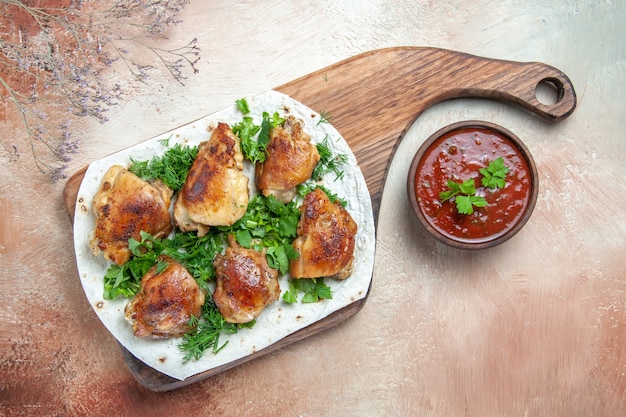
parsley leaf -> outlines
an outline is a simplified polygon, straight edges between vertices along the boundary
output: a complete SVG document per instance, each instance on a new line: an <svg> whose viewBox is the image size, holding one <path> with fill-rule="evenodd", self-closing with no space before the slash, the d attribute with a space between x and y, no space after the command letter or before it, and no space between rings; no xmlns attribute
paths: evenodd
<svg viewBox="0 0 626 417"><path fill-rule="evenodd" d="M474 180L475 179L471 178L460 184L449 179L447 183L449 190L442 192L439 196L441 201L443 202L454 197L457 210L460 214L473 214L473 207L483 207L487 205L487 203L484 197L475 195L476 191Z"/></svg>
<svg viewBox="0 0 626 417"><path fill-rule="evenodd" d="M273 123L269 120L269 114L264 112L260 129L257 140L257 144L258 151L262 156L258 162L264 162L267 155L266 150L270 140L270 132L272 128Z"/></svg>
<svg viewBox="0 0 626 417"><path fill-rule="evenodd" d="M283 245L269 247L267 251L267 256L268 264L271 268L278 269L281 274L285 274L289 271L289 267L290 261L299 258L299 253L294 249L292 245L288 243L281 244Z"/></svg>
<svg viewBox="0 0 626 417"><path fill-rule="evenodd" d="M241 122L234 124L232 127L233 132L240 138L242 151L247 160L253 163L262 163L266 160L267 154L267 146L270 140L270 136L271 130L284 123L284 119L276 111L272 115L263 111L261 125L256 125L253 118L249 116L244 116Z"/></svg>
<svg viewBox="0 0 626 417"><path fill-rule="evenodd" d="M248 160L252 162L256 162L261 158L259 150L254 136L260 131L261 127L255 124L253 118L249 116L244 116L240 122L232 126L232 131L240 138L242 151ZM263 161L264 159L264 153L263 155Z"/></svg>
<svg viewBox="0 0 626 417"><path fill-rule="evenodd" d="M107 271L104 277L104 291L103 298L108 299L113 299L119 296L131 298L136 294L140 287L141 278L147 273L150 268L156 264L161 255L166 255L179 262L187 268L201 288L207 289L207 282L214 279L215 274L213 265L214 255L222 250L221 238L215 233L210 232L202 238L193 233L176 233L172 239L160 239L141 231L141 241L129 239L129 248L133 255L123 266L112 264Z"/></svg>
<svg viewBox="0 0 626 417"><path fill-rule="evenodd" d="M243 217L231 226L218 228L224 233L234 233L238 243L243 247L259 250L267 249L266 256L269 266L278 270L283 274L287 272L289 267L289 261L297 258L298 254L291 245L291 241L297 236L297 227L300 217L300 212L295 203L291 202L284 204L272 196L257 195L249 202L247 210Z"/></svg>
<svg viewBox="0 0 626 417"><path fill-rule="evenodd" d="M498 188L504 188L505 184L505 179L506 175L509 171L509 167L505 165L503 157L500 157L490 162L488 166L479 170L483 177L481 181L483 186L488 187L493 189Z"/></svg>
<svg viewBox="0 0 626 417"><path fill-rule="evenodd" d="M321 299L332 299L332 292L330 287L325 283L323 278L315 278L311 279L307 278L301 279L291 279L289 282L289 288L283 295L283 301L289 304L297 303L300 293L304 293L301 300L302 303L312 303L317 302Z"/></svg>
<svg viewBox="0 0 626 417"><path fill-rule="evenodd" d="M448 178L447 183L447 187L450 189L448 190L440 193L439 196L440 200L443 202L459 194L460 192L460 184Z"/></svg>
<svg viewBox="0 0 626 417"><path fill-rule="evenodd" d="M457 209L460 214L468 214L468 215L473 213L473 207L483 207L487 205L486 201L483 196L469 195L458 195L455 200Z"/></svg>
<svg viewBox="0 0 626 417"><path fill-rule="evenodd" d="M244 115L249 114L250 110L249 109L249 105L246 98L242 98L235 101L238 108Z"/></svg>

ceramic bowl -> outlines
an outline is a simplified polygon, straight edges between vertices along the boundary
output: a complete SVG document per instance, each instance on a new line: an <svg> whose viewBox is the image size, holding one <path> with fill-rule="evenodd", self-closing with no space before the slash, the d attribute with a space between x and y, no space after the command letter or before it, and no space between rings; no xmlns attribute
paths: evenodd
<svg viewBox="0 0 626 417"><path fill-rule="evenodd" d="M451 246L463 249L481 249L496 246L508 240L521 230L530 217L536 203L538 191L538 178L536 166L528 149L518 137L503 127L489 122L472 120L451 124L437 131L422 144L416 153L410 166L407 181L407 191L409 200L417 220L435 239Z"/></svg>

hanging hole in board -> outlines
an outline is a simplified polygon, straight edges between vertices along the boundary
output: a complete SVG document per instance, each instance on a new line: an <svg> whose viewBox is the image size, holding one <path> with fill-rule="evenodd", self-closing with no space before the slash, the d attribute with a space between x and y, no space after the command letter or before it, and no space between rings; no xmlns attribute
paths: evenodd
<svg viewBox="0 0 626 417"><path fill-rule="evenodd" d="M553 105L557 103L562 99L564 95L564 91L562 82L555 78L547 78L540 81L537 85L535 89L535 96L539 102L545 105Z"/></svg>

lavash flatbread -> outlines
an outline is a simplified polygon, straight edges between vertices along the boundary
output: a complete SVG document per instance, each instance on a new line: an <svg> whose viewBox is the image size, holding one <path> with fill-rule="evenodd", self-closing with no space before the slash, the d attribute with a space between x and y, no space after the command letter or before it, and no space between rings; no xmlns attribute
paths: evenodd
<svg viewBox="0 0 626 417"><path fill-rule="evenodd" d="M178 346L180 338L157 340L134 337L130 325L124 316L124 308L129 299L104 300L103 295L103 278L110 264L101 255L96 256L92 253L90 243L95 225L91 205L105 172L114 164L129 166L131 157L135 160L146 160L163 153L167 148L161 141L169 137L169 144L196 145L210 137L207 130L221 121L232 125L241 121L242 115L235 104L218 112L92 163L88 167L78 193L74 224L74 245L80 280L88 300L104 325L119 342L138 359L160 372L180 380L235 361L273 344L285 337L318 321L366 296L369 288L373 270L375 243L375 230L370 196L364 178L348 145L338 132L328 123L319 123L320 115L302 104L281 93L269 91L249 100L250 114L258 125L262 119L262 113L278 111L282 115L291 114L304 121L305 131L311 135L313 143L320 143L328 136L328 143L335 154L347 154L348 162L342 166L344 177L336 182L334 173L328 173L324 180L324 186L348 201L346 208L358 225L357 239L352 275L344 281L327 279L326 283L332 288L333 299L311 304L286 304L280 300L265 308L252 329L241 329L237 334L220 336L220 343L228 341L228 345L217 354L207 351L200 360L183 363L183 355ZM251 192L255 193L252 166L246 162L246 173L250 178ZM288 275L280 277L281 294L288 289Z"/></svg>

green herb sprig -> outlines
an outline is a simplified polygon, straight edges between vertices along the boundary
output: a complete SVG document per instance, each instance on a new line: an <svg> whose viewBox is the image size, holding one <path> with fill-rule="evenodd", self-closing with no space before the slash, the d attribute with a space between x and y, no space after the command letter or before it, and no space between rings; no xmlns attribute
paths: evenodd
<svg viewBox="0 0 626 417"><path fill-rule="evenodd" d="M237 324L226 322L211 297L207 297L205 304L203 305L200 317L192 316L188 324L197 329L185 334L182 341L178 346L180 350L184 353L183 364L193 360L198 360L203 356L204 352L210 349L215 355L229 343L227 342L220 344L220 336L223 334L234 334L243 328L252 328L257 320L242 324Z"/></svg>
<svg viewBox="0 0 626 417"><path fill-rule="evenodd" d="M334 154L329 145L329 138L327 135L320 143L316 145L320 158L320 159L313 171L311 177L315 181L321 181L324 175L329 172L333 172L335 175L335 180L343 179L344 173L340 166L348 162L348 156L342 153L338 154Z"/></svg>
<svg viewBox="0 0 626 417"><path fill-rule="evenodd" d="M146 274L151 267L155 265L161 255L166 255L179 262L187 268L201 288L207 289L207 282L213 280L215 275L213 264L214 255L223 249L221 237L211 232L201 238L192 233L176 233L173 239L164 239L156 238L148 233L141 231L141 242L131 238L128 243L133 256L122 267L112 263L104 277L104 291L103 298L108 299L114 299L120 296L131 298L136 294L140 287L141 278Z"/></svg>
<svg viewBox="0 0 626 417"><path fill-rule="evenodd" d="M321 299L332 299L332 292L330 287L325 283L323 278L314 278L312 279L307 278L303 279L293 279L289 280L289 288L283 295L283 302L290 304L297 303L301 293L302 294L301 303L313 303L317 302Z"/></svg>
<svg viewBox="0 0 626 417"><path fill-rule="evenodd" d="M471 178L462 183L458 183L450 179L446 182L450 190L440 193L440 200L443 202L455 197L455 201L457 209L460 214L473 214L473 207L483 207L487 205L487 203L484 197L475 195L476 191L474 180L475 179Z"/></svg>
<svg viewBox="0 0 626 417"><path fill-rule="evenodd" d="M446 186L450 189L439 194L440 201L444 202L454 197L457 210L460 214L472 215L474 211L474 207L484 207L488 204L484 197L476 195L475 180L471 178L461 183L456 182L448 178ZM483 186L493 189L500 188L504 188L506 184L505 177L509 170L508 166L506 166L502 157L500 157L489 163L486 167L479 169L480 174L482 174L481 182Z"/></svg>
<svg viewBox="0 0 626 417"><path fill-rule="evenodd" d="M262 118L261 125L255 124L254 119L250 116L246 116L250 113L248 101L243 98L236 101L237 106L244 116L240 122L233 125L232 128L233 132L240 138L242 151L246 159L253 163L261 163L265 162L267 155L267 146L270 140L271 129L283 125L285 120L276 111L272 114L265 112L262 113Z"/></svg>
<svg viewBox="0 0 626 417"><path fill-rule="evenodd" d="M317 123L318 127L321 123L330 123L330 121L332 118L331 112L323 111L324 110L320 111L320 118Z"/></svg>
<svg viewBox="0 0 626 417"><path fill-rule="evenodd" d="M150 181L157 179L161 180L169 187L175 191L180 190L184 184L188 173L198 153L198 147L183 146L179 144L175 144L174 146L167 149L162 156L156 156L149 160L140 161L130 158L131 164L128 170L141 178ZM160 141L166 146L169 146L169 138Z"/></svg>
<svg viewBox="0 0 626 417"><path fill-rule="evenodd" d="M488 187L493 189L498 188L504 188L506 183L505 178L509 171L509 167L505 165L503 157L498 157L498 158L490 162L486 168L482 168L478 171L484 176L481 180L483 186Z"/></svg>
<svg viewBox="0 0 626 417"><path fill-rule="evenodd" d="M244 216L231 226L219 228L224 233L234 233L237 241L241 246L258 250L265 250L269 266L278 270L283 274L288 272L290 260L297 258L298 254L290 243L297 235L297 227L300 217L300 212L294 202L284 204L272 196L257 195L249 203L248 208Z"/></svg>

